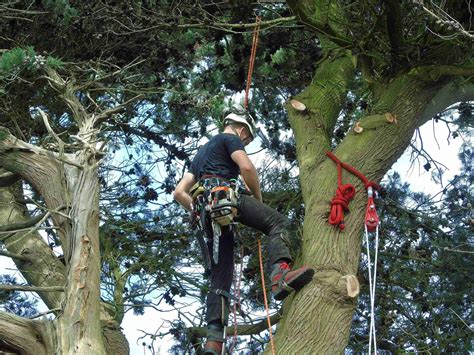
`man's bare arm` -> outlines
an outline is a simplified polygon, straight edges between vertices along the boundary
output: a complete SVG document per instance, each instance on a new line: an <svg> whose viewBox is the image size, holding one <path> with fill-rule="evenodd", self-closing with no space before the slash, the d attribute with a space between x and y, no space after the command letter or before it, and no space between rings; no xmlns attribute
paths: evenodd
<svg viewBox="0 0 474 355"><path fill-rule="evenodd" d="M239 166L241 174L243 178L245 183L249 188L252 193L256 199L262 202L262 197L261 193L259 180L256 169L254 165L249 158L245 151L241 150L237 150L231 154L232 160Z"/></svg>
<svg viewBox="0 0 474 355"><path fill-rule="evenodd" d="M173 193L174 199L188 211L192 211L192 198L189 192L192 187L195 183L195 179L194 175L190 173L186 173L176 187Z"/></svg>

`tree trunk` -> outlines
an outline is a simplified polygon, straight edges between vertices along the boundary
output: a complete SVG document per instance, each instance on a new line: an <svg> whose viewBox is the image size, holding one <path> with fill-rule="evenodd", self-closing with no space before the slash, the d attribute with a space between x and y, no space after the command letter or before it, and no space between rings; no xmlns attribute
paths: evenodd
<svg viewBox="0 0 474 355"><path fill-rule="evenodd" d="M81 158L80 164L84 167L78 173L78 177L67 182L72 183L74 180L74 190L71 197L72 204L70 214L73 226L70 245L72 246L71 257L68 267L68 285L66 293L66 303L62 314L59 318L60 344L64 352L70 354L105 354L100 321L100 277L99 230L99 187L96 161L89 156L84 154Z"/></svg>
<svg viewBox="0 0 474 355"><path fill-rule="evenodd" d="M352 317L356 304L355 296L358 285L356 277L361 251L361 241L367 196L363 184L350 173L343 171L343 183L352 183L358 192L350 207L351 212L345 220L346 228L343 232L327 223L331 199L337 186L337 172L335 163L323 156L329 146L330 134L334 126L334 114L339 112L343 90L334 95L333 81L347 83L349 63L343 58L338 60L331 59L322 64L321 69L333 75L321 75L318 70L312 85L295 99L307 106L306 112L302 113L289 107L290 120L295 133L300 172L300 177L305 205L305 216L301 255L297 262L314 267L316 272L313 282L285 303L283 316L275 340L278 353L287 354L291 353L326 354L343 353L348 341ZM365 130L360 134L351 131L338 146L335 153L341 161L353 166L372 180L378 182L407 147L414 132L424 118L426 112L439 102L432 98L445 87L446 82L429 83L409 74L404 74L390 82L381 93L373 108L371 117L389 112L397 117L398 124L381 121L373 129ZM451 94L451 102L455 102Z"/></svg>
<svg viewBox="0 0 474 355"><path fill-rule="evenodd" d="M37 347L39 353L76 354L129 354L128 344L118 325L104 311L105 321L101 321L100 279L99 216L98 153L89 145L76 156L62 156L42 149L16 139L5 129L0 126L0 161L3 168L26 179L40 191L55 222L55 228L59 230L66 264L66 268L58 266L59 261L51 252L39 236L26 232L11 233L6 242L11 253L19 255L19 260L30 267L30 255L25 251L25 247L31 244L35 246L35 256L40 256L38 260L31 261L41 272L30 282L35 285L54 285L61 282L66 285L64 298L56 291L53 296L43 295L49 307L60 306L59 317L53 321L34 322L2 313L0 317L0 339L10 344L20 353L31 354L30 349ZM0 223L5 224L17 224L26 219L23 209L11 202L14 198L13 188L1 188L0 193L1 202L8 202L0 207ZM45 269L49 264L59 268L55 277L51 277ZM21 330L24 335L21 342L14 340ZM59 275L64 271L64 276Z"/></svg>

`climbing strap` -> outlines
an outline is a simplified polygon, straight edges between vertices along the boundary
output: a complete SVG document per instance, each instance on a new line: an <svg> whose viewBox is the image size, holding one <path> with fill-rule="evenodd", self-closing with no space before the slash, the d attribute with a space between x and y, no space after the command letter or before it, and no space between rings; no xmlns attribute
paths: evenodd
<svg viewBox="0 0 474 355"><path fill-rule="evenodd" d="M261 18L256 15L255 29L254 27L251 53L249 63L249 69L248 69L246 86L244 98L244 108L248 109L248 99L251 83L254 66L255 61L259 35ZM273 339L270 319L267 299L265 285L260 239L258 239L258 246L260 265L260 270L264 295L265 306L267 313L267 319L269 327L270 341L271 342L272 354L275 355ZM234 305L234 339L230 351L231 354L237 343L237 320L236 315L237 303L240 308L240 282L242 277L243 261L243 246L241 246L241 262L237 288L237 294L238 296L237 301ZM236 231L241 239L240 232L236 227Z"/></svg>

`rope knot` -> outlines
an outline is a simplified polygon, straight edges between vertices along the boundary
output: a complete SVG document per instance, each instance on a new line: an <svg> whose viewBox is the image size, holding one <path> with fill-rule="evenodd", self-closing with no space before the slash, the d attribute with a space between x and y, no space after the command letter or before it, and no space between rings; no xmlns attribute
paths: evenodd
<svg viewBox="0 0 474 355"><path fill-rule="evenodd" d="M332 225L339 226L340 230L342 230L345 228L344 219L344 211L349 212L349 203L351 199L355 196L355 187L351 184L345 184L340 186L336 189L336 193L331 202L331 210L329 218L329 223Z"/></svg>

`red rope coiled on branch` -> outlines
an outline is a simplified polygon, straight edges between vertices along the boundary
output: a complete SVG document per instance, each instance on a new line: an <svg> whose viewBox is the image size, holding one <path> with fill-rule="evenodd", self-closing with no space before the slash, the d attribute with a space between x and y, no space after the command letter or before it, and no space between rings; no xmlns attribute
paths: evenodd
<svg viewBox="0 0 474 355"><path fill-rule="evenodd" d="M351 166L340 161L333 153L328 151L326 155L336 163L338 175L338 187L335 195L331 201L331 210L328 221L332 225L338 226L343 231L345 227L344 218L344 212L349 212L349 202L355 195L355 187L351 184L342 184L342 168L357 176L363 183L366 190L371 187L375 190L380 190L380 186L374 182L370 181L360 172Z"/></svg>

